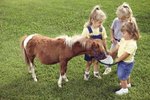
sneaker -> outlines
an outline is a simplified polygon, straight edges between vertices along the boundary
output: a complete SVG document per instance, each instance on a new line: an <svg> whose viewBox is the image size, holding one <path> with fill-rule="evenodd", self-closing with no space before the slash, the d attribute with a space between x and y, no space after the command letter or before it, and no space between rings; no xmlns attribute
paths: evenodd
<svg viewBox="0 0 150 100"><path fill-rule="evenodd" d="M111 72L111 68L106 68L103 74L104 75L106 75L110 73Z"/></svg>
<svg viewBox="0 0 150 100"><path fill-rule="evenodd" d="M128 85L127 83L127 88L130 88L131 87L131 83L129 83ZM121 82L120 85L121 87Z"/></svg>
<svg viewBox="0 0 150 100"><path fill-rule="evenodd" d="M85 81L89 80L90 75L88 74L84 74L84 80L87 80Z"/></svg>
<svg viewBox="0 0 150 100"><path fill-rule="evenodd" d="M102 78L99 73L94 73L94 77L99 78L97 79L102 79Z"/></svg>
<svg viewBox="0 0 150 100"><path fill-rule="evenodd" d="M121 95L129 93L128 92L128 88L124 89L125 88L122 88L114 93L118 94L116 95Z"/></svg>

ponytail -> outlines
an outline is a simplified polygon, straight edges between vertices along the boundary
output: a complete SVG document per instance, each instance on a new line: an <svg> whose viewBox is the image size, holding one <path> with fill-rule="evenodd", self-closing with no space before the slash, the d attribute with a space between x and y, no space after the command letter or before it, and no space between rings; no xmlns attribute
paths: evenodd
<svg viewBox="0 0 150 100"><path fill-rule="evenodd" d="M96 11L99 10L100 10L100 6L98 5L96 5L93 9L90 14L89 21L90 19L90 23L88 24L92 25L91 21L93 18L93 16L96 16Z"/></svg>
<svg viewBox="0 0 150 100"><path fill-rule="evenodd" d="M103 22L106 18L106 17L105 13L101 10L99 5L98 5L94 6L94 7L91 12L89 16L89 18L88 22L85 23L84 27L86 27L90 25L92 25L92 20L98 21L102 21Z"/></svg>
<svg viewBox="0 0 150 100"><path fill-rule="evenodd" d="M130 20L133 16L133 13L131 8L128 3L124 2L123 4L118 7L116 13L119 18L124 17L125 17Z"/></svg>

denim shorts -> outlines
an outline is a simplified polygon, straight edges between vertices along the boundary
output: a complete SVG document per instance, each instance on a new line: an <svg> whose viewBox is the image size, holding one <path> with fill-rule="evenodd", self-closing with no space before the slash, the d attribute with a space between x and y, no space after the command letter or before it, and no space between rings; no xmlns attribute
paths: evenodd
<svg viewBox="0 0 150 100"><path fill-rule="evenodd" d="M133 68L134 64L134 62L131 62L129 63L121 61L121 62L118 63L117 73L119 80L127 80Z"/></svg>

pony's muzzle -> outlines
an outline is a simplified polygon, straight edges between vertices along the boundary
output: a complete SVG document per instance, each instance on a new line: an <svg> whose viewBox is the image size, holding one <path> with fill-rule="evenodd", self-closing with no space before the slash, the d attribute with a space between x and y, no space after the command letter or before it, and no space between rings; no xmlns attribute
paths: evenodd
<svg viewBox="0 0 150 100"><path fill-rule="evenodd" d="M102 60L106 58L107 58L106 53L104 52L100 52L102 53L98 53L96 56L95 54L95 57L97 60Z"/></svg>

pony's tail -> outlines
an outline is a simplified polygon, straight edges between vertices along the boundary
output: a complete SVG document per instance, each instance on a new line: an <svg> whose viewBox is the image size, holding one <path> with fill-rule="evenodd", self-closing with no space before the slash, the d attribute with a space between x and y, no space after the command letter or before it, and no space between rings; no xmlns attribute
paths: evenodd
<svg viewBox="0 0 150 100"><path fill-rule="evenodd" d="M29 61L26 51L24 47L24 41L27 37L27 35L26 35L22 37L21 40L21 45L20 46L22 50L22 53L24 60L27 65L29 65L30 62Z"/></svg>

